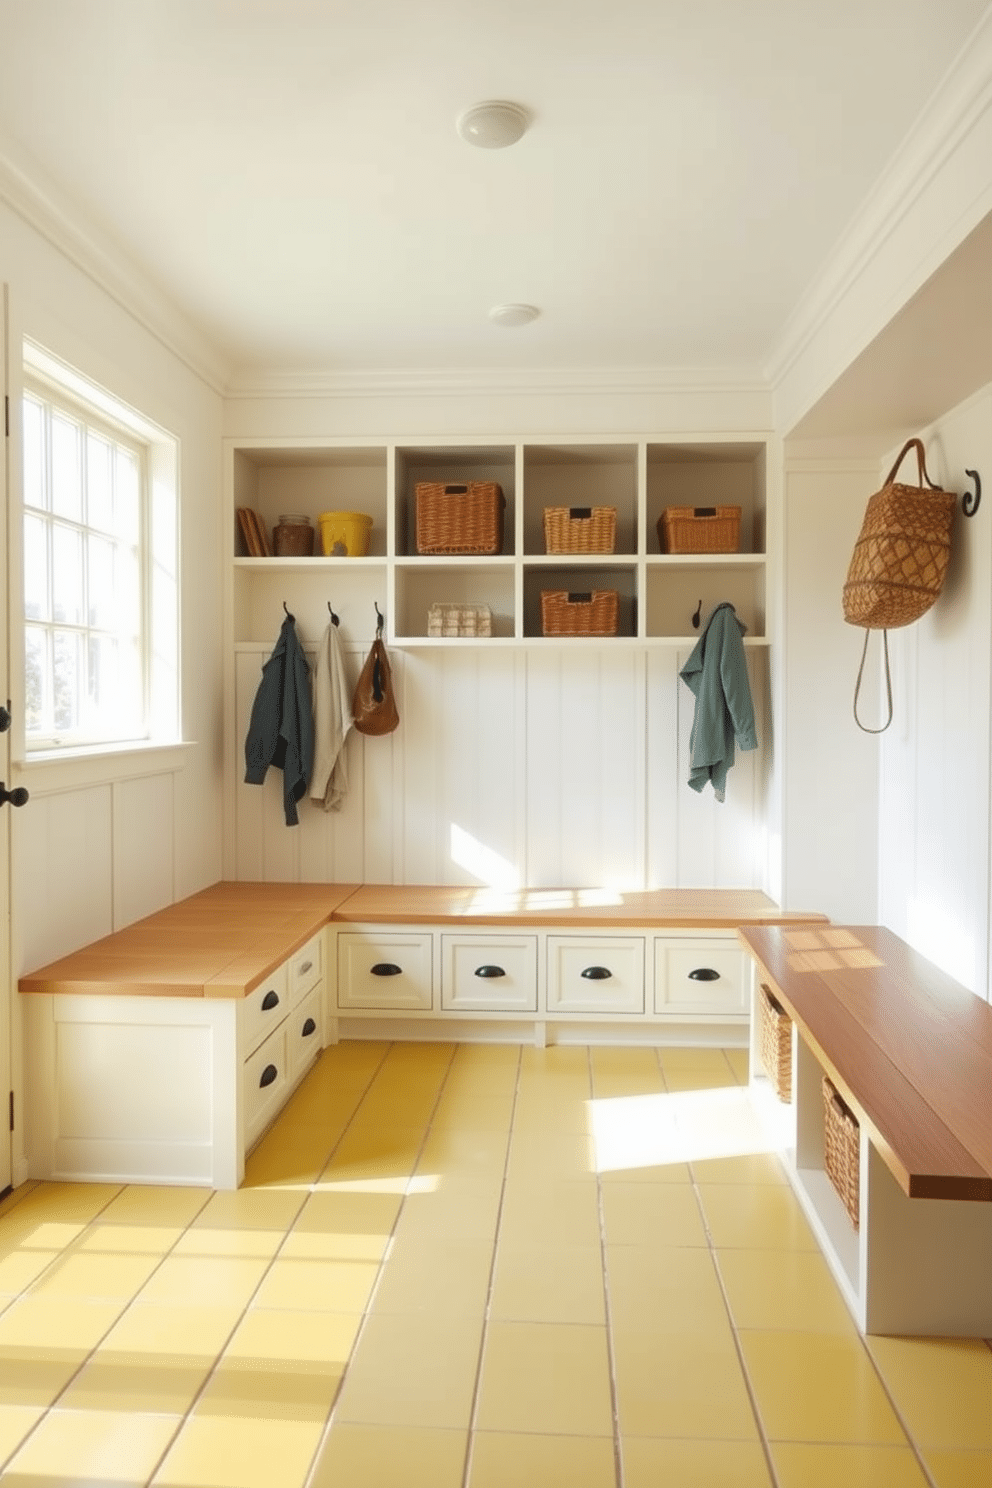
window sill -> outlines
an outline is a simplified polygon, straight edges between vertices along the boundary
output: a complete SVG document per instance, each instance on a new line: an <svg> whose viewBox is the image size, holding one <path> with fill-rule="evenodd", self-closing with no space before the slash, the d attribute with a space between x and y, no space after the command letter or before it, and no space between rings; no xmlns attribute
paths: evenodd
<svg viewBox="0 0 992 1488"><path fill-rule="evenodd" d="M177 772L183 769L194 746L192 742L160 743L145 743L37 752L11 765L12 785L25 785L32 792L43 794L114 783L122 780Z"/></svg>

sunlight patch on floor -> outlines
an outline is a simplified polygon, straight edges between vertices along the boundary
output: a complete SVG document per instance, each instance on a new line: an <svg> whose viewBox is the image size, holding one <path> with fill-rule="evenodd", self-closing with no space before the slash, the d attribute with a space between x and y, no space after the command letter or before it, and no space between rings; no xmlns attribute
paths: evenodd
<svg viewBox="0 0 992 1488"><path fill-rule="evenodd" d="M693 1091L591 1100L588 1104L597 1172L601 1173L678 1164L715 1158L767 1153L779 1150L779 1139L766 1113L759 1111L745 1088L725 1087Z"/></svg>

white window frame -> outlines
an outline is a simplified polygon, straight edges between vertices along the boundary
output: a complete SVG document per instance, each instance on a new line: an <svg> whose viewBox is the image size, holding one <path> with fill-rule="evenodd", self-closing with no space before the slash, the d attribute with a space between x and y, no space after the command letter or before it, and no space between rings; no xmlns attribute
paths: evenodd
<svg viewBox="0 0 992 1488"><path fill-rule="evenodd" d="M127 738L72 735L28 739L22 718L16 719L13 746L16 760L28 766L57 761L124 754L177 745L181 740L180 698L179 533L179 442L165 430L31 341L23 341L23 393L35 394L83 423L141 452L143 471L141 557L142 618L143 725L136 735ZM20 665L25 666L23 590L16 624L21 627ZM23 583L24 504L21 499L18 548Z"/></svg>

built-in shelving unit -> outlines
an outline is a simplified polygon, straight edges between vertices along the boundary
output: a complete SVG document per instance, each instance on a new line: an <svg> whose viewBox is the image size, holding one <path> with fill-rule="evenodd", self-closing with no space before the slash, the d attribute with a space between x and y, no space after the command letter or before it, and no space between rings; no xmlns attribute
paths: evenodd
<svg viewBox="0 0 992 1488"><path fill-rule="evenodd" d="M695 640L694 613L704 619L716 604L729 600L747 627L747 645L765 643L766 445L761 439L682 441L575 439L431 443L248 440L227 442L229 508L233 569L231 614L234 646L269 642L284 601L314 636L324 627L330 602L350 632L362 637L373 628L375 603L386 616L387 638L403 647L532 645L560 646L686 643ZM496 481L506 499L502 552L491 556L422 556L416 550L416 486L425 481ZM235 516L239 506L254 509L270 533L283 514L306 513L315 523L323 510L361 511L373 517L368 557L259 558L246 556ZM738 553L668 555L662 552L657 525L666 506L708 507L738 505L742 514ZM540 593L547 588L575 592L614 588L619 596L617 637L543 636ZM547 554L542 517L547 506L612 506L617 512L615 551L609 554ZM492 612L492 635L483 639L428 636L428 609L436 603L486 604Z"/></svg>

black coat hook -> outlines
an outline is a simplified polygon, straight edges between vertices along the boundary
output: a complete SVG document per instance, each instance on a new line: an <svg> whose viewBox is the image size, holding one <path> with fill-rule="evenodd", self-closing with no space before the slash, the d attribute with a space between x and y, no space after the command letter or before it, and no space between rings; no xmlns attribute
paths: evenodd
<svg viewBox="0 0 992 1488"><path fill-rule="evenodd" d="M377 637L381 637L385 624L384 616L379 610L377 602L373 602L377 617L377 622L376 631Z"/></svg>
<svg viewBox="0 0 992 1488"><path fill-rule="evenodd" d="M692 617L692 622L693 628L698 629L701 621L701 611L702 601L700 600Z"/></svg>
<svg viewBox="0 0 992 1488"><path fill-rule="evenodd" d="M332 608L330 601L328 601L327 604L328 611L332 622L335 626L339 626L339 618Z"/></svg>
<svg viewBox="0 0 992 1488"><path fill-rule="evenodd" d="M975 515L979 507L981 499L981 479L979 474L976 470L966 469L965 474L975 482L975 491L964 493L962 500L962 511L964 516L971 517Z"/></svg>
<svg viewBox="0 0 992 1488"><path fill-rule="evenodd" d="M289 620L295 624L295 617L288 609L287 605L285 601L283 601L283 605L285 613Z"/></svg>

